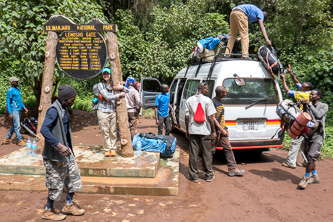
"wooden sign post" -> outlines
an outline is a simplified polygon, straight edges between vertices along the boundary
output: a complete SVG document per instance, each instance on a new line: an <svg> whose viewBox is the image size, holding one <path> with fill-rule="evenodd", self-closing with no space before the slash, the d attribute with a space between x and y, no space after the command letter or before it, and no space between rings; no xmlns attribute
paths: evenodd
<svg viewBox="0 0 333 222"><path fill-rule="evenodd" d="M58 15L51 17L49 21L43 26L44 31L48 33L46 44L46 49L44 69L42 79L42 90L40 102L37 133L38 149L39 155L42 151L44 146L44 137L40 134L40 129L44 120L47 109L51 106L55 58L56 58L61 69L67 74L78 79L84 79L91 78L98 75L102 70L106 63L107 52L104 39L97 31L102 31L107 32L108 56L109 54L112 73L111 77L114 84L122 83L122 75L119 56L117 36L113 33L117 31L117 25L105 24L98 19L94 19L87 24L76 24L64 16ZM120 98L116 106L117 123L119 127L121 143L121 151L123 157L130 157L134 156L133 148L131 143L131 139L125 98ZM63 32L58 41L58 36L56 32Z"/></svg>
<svg viewBox="0 0 333 222"><path fill-rule="evenodd" d="M129 127L127 110L125 97L120 99L120 104L117 103L116 109L117 123L119 127L119 131L121 144L122 156L125 157L133 157L134 155ZM110 60L111 67L112 73L112 80L114 84L121 83L122 85L122 75L120 61L118 46L117 37L114 33L108 32L106 36L107 47Z"/></svg>
<svg viewBox="0 0 333 222"><path fill-rule="evenodd" d="M46 43L45 59L43 72L42 79L42 85L40 101L40 105L38 109L38 122L36 138L37 142L37 153L40 154L42 153L44 145L44 137L41 135L40 130L46 114L47 110L51 104L52 98L52 92L54 72L56 53L56 47L58 40L58 36L56 32L48 32Z"/></svg>

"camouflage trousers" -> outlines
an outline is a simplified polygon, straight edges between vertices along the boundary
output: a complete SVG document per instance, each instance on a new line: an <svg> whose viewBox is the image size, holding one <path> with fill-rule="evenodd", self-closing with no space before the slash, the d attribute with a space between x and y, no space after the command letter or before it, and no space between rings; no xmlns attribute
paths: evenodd
<svg viewBox="0 0 333 222"><path fill-rule="evenodd" d="M66 189L68 193L73 193L82 189L82 185L80 173L76 162L72 154L69 158L69 162L53 161L45 158L43 159L44 165L46 169L46 176L45 183L48 190L48 197L52 200L58 201L61 197L63 190Z"/></svg>

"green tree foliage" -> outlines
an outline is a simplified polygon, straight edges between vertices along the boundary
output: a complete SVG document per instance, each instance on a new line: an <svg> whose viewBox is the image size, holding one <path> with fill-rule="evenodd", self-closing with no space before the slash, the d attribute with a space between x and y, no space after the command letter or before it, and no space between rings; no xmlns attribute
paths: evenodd
<svg viewBox="0 0 333 222"><path fill-rule="evenodd" d="M207 13L203 14L201 8L204 7L204 3L196 2L186 4L172 5L168 8L153 7L151 10L150 21L146 32L141 31L135 24L134 17L130 11L126 11L118 10L116 21L120 30L119 34L120 50L123 74L138 77L146 76L159 78L163 82L170 80L180 69L186 65L186 59L196 45L197 40L207 37L228 32L228 26L225 20L224 16L217 13Z"/></svg>
<svg viewBox="0 0 333 222"><path fill-rule="evenodd" d="M31 0L27 1L3 0L0 3L0 67L3 74L8 77L13 75L18 77L24 82L21 88L26 87L30 87L30 95L32 91L39 101L41 82L41 75L43 71L45 44L47 33L43 33L43 26L49 19L53 15L61 14L66 16L78 24L88 22L93 18L99 18L103 21L106 21L105 17L101 10L101 7L93 1L86 1L82 3L70 0ZM55 76L61 76L64 74L56 68ZM5 95L1 94L1 99L3 102ZM9 87L9 85L3 85L0 87ZM0 91L6 91L2 89Z"/></svg>

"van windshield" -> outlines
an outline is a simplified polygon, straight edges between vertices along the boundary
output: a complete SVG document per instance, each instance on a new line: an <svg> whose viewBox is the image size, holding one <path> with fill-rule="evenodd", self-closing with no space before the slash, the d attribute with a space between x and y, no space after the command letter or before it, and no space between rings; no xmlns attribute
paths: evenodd
<svg viewBox="0 0 333 222"><path fill-rule="evenodd" d="M274 104L278 105L279 101L274 81L271 79L265 79L243 78L245 85L243 86L238 86L236 83L234 78L224 79L223 86L226 88L227 92L226 98L223 100L224 104L237 105L248 105L254 102L257 104Z"/></svg>

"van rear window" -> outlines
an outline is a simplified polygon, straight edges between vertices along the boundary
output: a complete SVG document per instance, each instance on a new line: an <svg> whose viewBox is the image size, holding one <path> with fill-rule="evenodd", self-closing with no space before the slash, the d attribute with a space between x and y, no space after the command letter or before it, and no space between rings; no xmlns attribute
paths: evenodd
<svg viewBox="0 0 333 222"><path fill-rule="evenodd" d="M241 86L237 85L234 78L224 79L223 86L226 88L227 92L226 98L223 100L224 104L237 105L248 105L259 100L263 100L256 104L278 104L279 102L278 95L276 90L274 81L271 79L263 79L247 78L243 78L245 85Z"/></svg>

